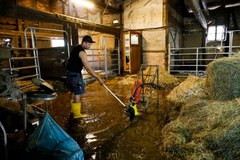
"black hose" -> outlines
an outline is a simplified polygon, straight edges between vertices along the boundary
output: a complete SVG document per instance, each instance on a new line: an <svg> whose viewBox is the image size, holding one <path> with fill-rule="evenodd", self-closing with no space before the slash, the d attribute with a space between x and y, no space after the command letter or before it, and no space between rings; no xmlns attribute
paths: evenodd
<svg viewBox="0 0 240 160"><path fill-rule="evenodd" d="M2 123L1 122L0 120L0 128L2 129L4 138L4 160L7 160L8 158L7 144L7 134L5 129Z"/></svg>
<svg viewBox="0 0 240 160"><path fill-rule="evenodd" d="M136 93L136 92L138 89L139 88L143 86L149 86L155 89L158 89L159 90L164 88L160 86L153 83L141 83L143 84L138 85L135 89L133 93L132 97L135 97Z"/></svg>

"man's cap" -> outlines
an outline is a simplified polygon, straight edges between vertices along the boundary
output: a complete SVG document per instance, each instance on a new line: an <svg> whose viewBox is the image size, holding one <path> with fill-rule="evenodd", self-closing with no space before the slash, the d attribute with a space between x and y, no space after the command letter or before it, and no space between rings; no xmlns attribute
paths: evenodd
<svg viewBox="0 0 240 160"><path fill-rule="evenodd" d="M83 41L91 43L95 43L95 41L93 41L91 36L87 35L83 37L82 41L85 42Z"/></svg>

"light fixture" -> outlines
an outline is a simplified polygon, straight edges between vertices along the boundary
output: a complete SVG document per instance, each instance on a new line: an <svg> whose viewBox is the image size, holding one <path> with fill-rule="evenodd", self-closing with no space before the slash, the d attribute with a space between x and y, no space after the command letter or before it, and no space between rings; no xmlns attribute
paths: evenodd
<svg viewBox="0 0 240 160"><path fill-rule="evenodd" d="M79 6L81 6L91 9L89 8L94 8L94 4L90 2L87 0L71 0L71 2Z"/></svg>
<svg viewBox="0 0 240 160"><path fill-rule="evenodd" d="M120 22L116 19L114 19L112 23L114 24L118 24Z"/></svg>

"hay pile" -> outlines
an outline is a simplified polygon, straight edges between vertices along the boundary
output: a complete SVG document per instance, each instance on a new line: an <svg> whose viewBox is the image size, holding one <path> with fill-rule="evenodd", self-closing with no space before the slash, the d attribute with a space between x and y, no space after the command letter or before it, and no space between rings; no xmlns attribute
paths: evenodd
<svg viewBox="0 0 240 160"><path fill-rule="evenodd" d="M198 99L182 107L179 117L165 126L162 131L163 140L162 141L162 148L170 158L171 157L191 160L196 159L207 159L211 160L216 159L239 159L240 155L240 136L239 138L240 130L240 102L238 99L231 101L214 101Z"/></svg>
<svg viewBox="0 0 240 160"><path fill-rule="evenodd" d="M154 76L148 76L151 75L155 75L155 77L157 76L157 69L158 71L158 75L159 85L164 88L173 88L179 84L180 82L180 80L167 72L165 69L161 68L158 69L156 66L148 66L150 67L146 67L143 71L144 76L145 74L144 80L146 83L153 82L153 80ZM154 83L156 84L158 83L156 83L157 79L155 79Z"/></svg>
<svg viewBox="0 0 240 160"><path fill-rule="evenodd" d="M190 76L181 83L170 92L167 97L167 100L177 105L183 105L190 101L194 100L193 99L201 97L203 99L207 98L207 95L205 85L205 78L202 78L194 76Z"/></svg>
<svg viewBox="0 0 240 160"><path fill-rule="evenodd" d="M160 86L164 88L173 88L180 84L180 80L163 69L159 69L159 76Z"/></svg>
<svg viewBox="0 0 240 160"><path fill-rule="evenodd" d="M24 92L35 90L37 90L38 86L34 85L31 80L17 80L16 83L17 87L19 88Z"/></svg>
<svg viewBox="0 0 240 160"><path fill-rule="evenodd" d="M168 100L180 106L180 111L177 118L165 126L162 131L162 150L170 157L176 159L185 159L189 160L202 159L216 160L215 159L240 159L240 136L239 138L240 130L240 98L235 98L240 96L240 88L239 84L240 78L240 55L235 56L219 59L210 63L207 69L207 78L202 78L190 76L178 86L171 91L167 97ZM208 99L209 97L213 99Z"/></svg>
<svg viewBox="0 0 240 160"><path fill-rule="evenodd" d="M209 64L206 71L207 72L207 76L206 83L208 89L209 95L212 99L217 99L228 100L233 99L240 96L240 87L239 83L240 79L240 55L234 55L234 56L217 59Z"/></svg>

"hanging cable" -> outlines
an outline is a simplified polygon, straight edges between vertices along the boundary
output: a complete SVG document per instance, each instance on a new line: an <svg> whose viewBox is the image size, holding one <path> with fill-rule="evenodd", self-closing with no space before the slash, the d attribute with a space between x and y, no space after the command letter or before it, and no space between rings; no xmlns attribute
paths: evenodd
<svg viewBox="0 0 240 160"><path fill-rule="evenodd" d="M108 0L107 4L103 11L101 15L102 18L107 9L109 5L109 0ZM94 32L97 27L97 24L95 24L95 26L91 32L92 34L93 30Z"/></svg>

